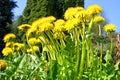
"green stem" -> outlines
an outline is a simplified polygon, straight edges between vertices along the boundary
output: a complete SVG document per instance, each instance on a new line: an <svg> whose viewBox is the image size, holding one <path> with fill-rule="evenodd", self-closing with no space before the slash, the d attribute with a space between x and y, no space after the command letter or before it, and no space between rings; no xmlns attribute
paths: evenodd
<svg viewBox="0 0 120 80"><path fill-rule="evenodd" d="M82 28L83 26L83 30L82 41L82 51L81 58L80 67L79 80L82 80L82 78L84 67L85 63L84 65L85 61L85 54L86 56L85 47L86 47L85 44L86 40L85 42L85 24L83 24Z"/></svg>
<svg viewBox="0 0 120 80"><path fill-rule="evenodd" d="M112 33L110 31L110 43L111 41L110 46L110 54L112 54L113 48L113 44Z"/></svg>
<svg viewBox="0 0 120 80"><path fill-rule="evenodd" d="M91 67L91 66L93 62L93 56L94 58L93 51L93 45L91 39L92 38L88 38L86 42L87 55L87 60L86 58L87 62L87 67Z"/></svg>
<svg viewBox="0 0 120 80"><path fill-rule="evenodd" d="M59 44L56 39L53 38L53 33L51 31L47 31L46 33L49 38L52 45L53 45L52 48L54 49L54 53L53 53L55 56L56 61L57 60L59 64L62 64L63 63L62 56L60 53L60 49L58 48L60 48Z"/></svg>
<svg viewBox="0 0 120 80"><path fill-rule="evenodd" d="M99 43L99 46L101 50L99 51L101 51L100 54L100 70L102 67L102 60L103 48L103 43ZM102 34L101 26L99 25L98 24L99 30L99 36L103 35Z"/></svg>
<svg viewBox="0 0 120 80"><path fill-rule="evenodd" d="M64 41L64 37L63 39L64 33L62 32L60 32L61 36L60 34L60 39L61 49L65 48L66 46L65 42ZM56 42L57 42L57 41L56 40ZM59 46L60 46L60 45L59 44Z"/></svg>
<svg viewBox="0 0 120 80"><path fill-rule="evenodd" d="M46 34L48 33L44 34L46 33L42 33L42 35L45 41L43 41L43 43L47 48L49 52L49 53L48 57L50 54L50 59L55 60L56 60L55 52L54 51L53 47L51 47L52 45L51 44L51 40L49 40ZM50 37L50 36L49 35L49 37ZM51 45L51 46L50 47L50 45ZM53 44L53 46L54 46L54 45Z"/></svg>
<svg viewBox="0 0 120 80"><path fill-rule="evenodd" d="M100 56L100 69L102 69L102 60L103 48L103 43L100 44L101 49Z"/></svg>
<svg viewBox="0 0 120 80"><path fill-rule="evenodd" d="M76 76L77 77L79 72L80 62L80 41L79 37L80 37L79 32L76 27L74 30L74 34L73 35L75 39L74 38L75 44L76 49L75 47L76 56L76 60L77 60L75 68Z"/></svg>

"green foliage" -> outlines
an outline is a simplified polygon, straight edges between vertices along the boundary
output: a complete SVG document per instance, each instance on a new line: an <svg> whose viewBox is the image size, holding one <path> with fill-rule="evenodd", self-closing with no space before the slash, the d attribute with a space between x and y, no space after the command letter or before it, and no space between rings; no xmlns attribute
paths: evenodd
<svg viewBox="0 0 120 80"><path fill-rule="evenodd" d="M18 17L17 24L17 26L19 26L24 23L25 23L24 17L21 15Z"/></svg>
<svg viewBox="0 0 120 80"><path fill-rule="evenodd" d="M7 62L9 67L6 67L8 68L4 71L1 71L0 74L1 74L0 76L0 80L19 80L17 79L22 80L34 80L35 78L39 79L38 78L41 80L44 80L46 75L45 71L43 70L44 68L45 62L44 64L44 59L42 57L44 56L41 56L40 60L38 60L35 56L28 54L19 55L19 53L15 53L11 55L8 57L6 57L4 58L8 60L8 62ZM39 72L41 73L38 73Z"/></svg>

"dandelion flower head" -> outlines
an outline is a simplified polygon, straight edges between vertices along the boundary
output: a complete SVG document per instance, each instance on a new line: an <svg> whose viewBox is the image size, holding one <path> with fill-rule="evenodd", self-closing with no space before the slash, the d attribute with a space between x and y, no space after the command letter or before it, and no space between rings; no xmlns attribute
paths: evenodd
<svg viewBox="0 0 120 80"><path fill-rule="evenodd" d="M104 26L104 30L107 32L110 32L115 31L116 27L114 24L107 24Z"/></svg>
<svg viewBox="0 0 120 80"><path fill-rule="evenodd" d="M90 14L94 14L93 15L102 13L103 9L102 7L96 4L88 6L88 8L87 9Z"/></svg>
<svg viewBox="0 0 120 80"><path fill-rule="evenodd" d="M95 16L93 20L94 23L98 23L105 22L105 19L101 16Z"/></svg>
<svg viewBox="0 0 120 80"><path fill-rule="evenodd" d="M72 29L80 23L80 20L76 18L68 20L67 20L65 24L65 29L68 30Z"/></svg>
<svg viewBox="0 0 120 80"><path fill-rule="evenodd" d="M71 7L67 9L64 15L64 16L66 20L75 18L75 15L80 11L85 9L81 7Z"/></svg>
<svg viewBox="0 0 120 80"><path fill-rule="evenodd" d="M5 41L3 42L8 42L12 39L15 39L16 37L16 35L12 33L9 33L5 35L3 39Z"/></svg>
<svg viewBox="0 0 120 80"><path fill-rule="evenodd" d="M25 29L25 31L31 28L31 25L27 24L23 24L19 26L18 27L19 30L24 31Z"/></svg>
<svg viewBox="0 0 120 80"><path fill-rule="evenodd" d="M7 47L6 47L2 50L2 54L5 56L7 56L13 53L13 50L11 48Z"/></svg>
<svg viewBox="0 0 120 80"><path fill-rule="evenodd" d="M75 16L75 17L80 19L81 22L88 22L90 18L90 15L88 11L86 10L81 10L83 11L79 11Z"/></svg>
<svg viewBox="0 0 120 80"><path fill-rule="evenodd" d="M47 16L49 17L43 17L39 19L34 21L32 24L32 26L34 30L32 31L36 31L40 32L51 29L52 27L53 29L53 25L52 22L53 22L57 19L56 18L52 16Z"/></svg>
<svg viewBox="0 0 120 80"><path fill-rule="evenodd" d="M65 27L65 21L63 19L59 19L54 23L55 25L55 26L53 30L54 32L61 31L65 30L64 25Z"/></svg>

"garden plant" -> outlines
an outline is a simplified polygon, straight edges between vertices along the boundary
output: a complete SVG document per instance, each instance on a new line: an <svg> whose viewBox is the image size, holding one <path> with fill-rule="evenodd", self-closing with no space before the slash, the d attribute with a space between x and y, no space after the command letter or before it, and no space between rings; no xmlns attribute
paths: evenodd
<svg viewBox="0 0 120 80"><path fill-rule="evenodd" d="M92 5L90 5L86 10L82 7L76 6L78 7L72 7L68 8L64 14L64 19L57 19L53 16L48 16L40 18L32 22L32 24L23 24L19 26L18 27L19 33L22 33L21 40L17 40L17 36L13 33L6 34L3 39L6 44L4 49L2 51L4 58L0 60L0 80L119 80L120 78L119 62L118 62L114 64L114 60L112 56L114 54L114 45L112 35L117 27L113 24L107 24L104 17L101 16L102 11L103 13L103 8L100 6L96 4ZM105 36L108 36L109 40L110 41L105 41Z"/></svg>

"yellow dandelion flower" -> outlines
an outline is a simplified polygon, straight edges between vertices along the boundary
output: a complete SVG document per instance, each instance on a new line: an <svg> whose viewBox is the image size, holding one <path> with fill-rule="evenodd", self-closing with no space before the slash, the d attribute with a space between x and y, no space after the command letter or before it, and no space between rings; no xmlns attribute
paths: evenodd
<svg viewBox="0 0 120 80"><path fill-rule="evenodd" d="M64 16L66 20L75 18L75 15L79 12L77 11L81 11L85 9L81 7L71 7L67 9L64 15Z"/></svg>
<svg viewBox="0 0 120 80"><path fill-rule="evenodd" d="M110 32L115 31L116 27L114 24L107 24L104 26L104 30L107 32Z"/></svg>
<svg viewBox="0 0 120 80"><path fill-rule="evenodd" d="M72 7L71 7L67 9L64 15L65 19L68 19L66 20L71 19L72 19L76 13L74 8Z"/></svg>
<svg viewBox="0 0 120 80"><path fill-rule="evenodd" d="M65 29L68 30L69 30L73 28L79 24L80 22L80 20L76 18L69 20L66 21L65 25Z"/></svg>
<svg viewBox="0 0 120 80"><path fill-rule="evenodd" d="M3 42L8 42L12 39L15 39L16 37L16 35L12 33L9 33L5 35L3 39L5 41Z"/></svg>
<svg viewBox="0 0 120 80"><path fill-rule="evenodd" d="M19 50L23 48L24 46L24 44L22 43L14 43L13 45L14 49Z"/></svg>
<svg viewBox="0 0 120 80"><path fill-rule="evenodd" d="M94 14L93 15L102 13L103 10L102 7L96 4L88 6L88 8L87 9L90 14Z"/></svg>
<svg viewBox="0 0 120 80"><path fill-rule="evenodd" d="M40 26L41 30L40 28L41 33L43 31L54 29L52 28L54 27L52 23L48 22L44 23L43 22Z"/></svg>
<svg viewBox="0 0 120 80"><path fill-rule="evenodd" d="M7 62L4 60L0 59L0 70L2 70L6 69L7 65Z"/></svg>
<svg viewBox="0 0 120 80"><path fill-rule="evenodd" d="M45 21L52 22L56 20L57 19L53 16L52 16L45 17L48 19Z"/></svg>
<svg viewBox="0 0 120 80"><path fill-rule="evenodd" d="M39 47L37 46L33 46L33 49L35 52L39 51Z"/></svg>
<svg viewBox="0 0 120 80"><path fill-rule="evenodd" d="M95 16L93 20L94 23L98 23L105 22L105 19L101 16Z"/></svg>
<svg viewBox="0 0 120 80"><path fill-rule="evenodd" d="M44 17L37 20L32 23L32 28L33 26L32 31L33 31L37 33L37 34L43 31L49 30L53 28L53 24L52 23L56 18L52 16L47 16L49 17Z"/></svg>
<svg viewBox="0 0 120 80"><path fill-rule="evenodd" d="M48 17L43 17L39 19L39 24L46 22L52 22L56 20L57 19L53 16L46 16Z"/></svg>
<svg viewBox="0 0 120 80"><path fill-rule="evenodd" d="M46 22L50 22L50 23L56 20L57 19L53 16L49 16L47 17L43 17L36 20L32 23L32 26L36 27L37 26L41 26L39 25Z"/></svg>
<svg viewBox="0 0 120 80"><path fill-rule="evenodd" d="M54 22L55 26L53 30L54 32L59 31L64 31L65 30L64 25L65 27L65 21L63 19L58 19L55 23Z"/></svg>
<svg viewBox="0 0 120 80"><path fill-rule="evenodd" d="M27 53L32 53L32 49L27 49Z"/></svg>
<svg viewBox="0 0 120 80"><path fill-rule="evenodd" d="M7 47L6 47L2 50L2 54L5 56L7 56L13 53L13 50L11 48Z"/></svg>
<svg viewBox="0 0 120 80"><path fill-rule="evenodd" d="M23 24L19 26L18 27L19 30L24 31L25 29L25 31L31 28L31 25L27 24Z"/></svg>
<svg viewBox="0 0 120 80"><path fill-rule="evenodd" d="M41 22L42 21L41 18L38 19L32 22L32 27L34 27L38 26Z"/></svg>
<svg viewBox="0 0 120 80"><path fill-rule="evenodd" d="M30 42L28 43L32 45L37 44L40 42L39 39L33 38L31 38L27 41Z"/></svg>
<svg viewBox="0 0 120 80"><path fill-rule="evenodd" d="M44 27L43 29L40 25L42 24L37 25L35 26L36 25L32 26L31 30L28 30L27 36L28 35L33 34L37 34L35 35L42 33L40 32L44 31Z"/></svg>
<svg viewBox="0 0 120 80"><path fill-rule="evenodd" d="M75 16L75 18L79 18L81 22L88 22L90 19L90 15L88 11L86 10L81 10L83 11L79 11Z"/></svg>

